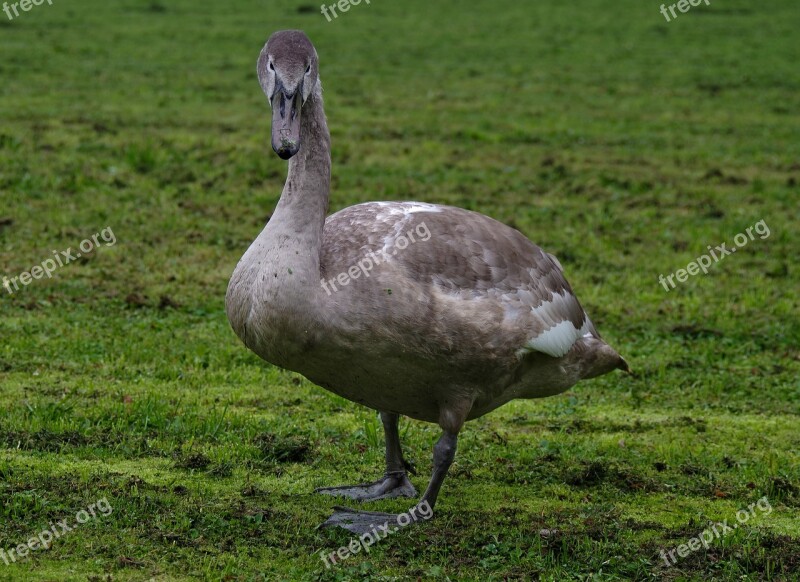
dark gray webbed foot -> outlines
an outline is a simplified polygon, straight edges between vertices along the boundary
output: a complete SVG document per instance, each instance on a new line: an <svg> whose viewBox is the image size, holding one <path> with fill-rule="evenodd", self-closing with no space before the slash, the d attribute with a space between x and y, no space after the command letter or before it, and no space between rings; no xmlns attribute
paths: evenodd
<svg viewBox="0 0 800 582"><path fill-rule="evenodd" d="M322 528L333 527L340 527L358 535L371 534L376 541L384 538L400 529L398 522L398 515L380 512L361 511L341 506L334 506L335 512L323 523L318 527Z"/></svg>
<svg viewBox="0 0 800 582"><path fill-rule="evenodd" d="M416 490L405 472L388 474L374 483L346 486L318 488L314 491L321 494L346 497L358 501L366 501L404 497L414 498L418 495Z"/></svg>

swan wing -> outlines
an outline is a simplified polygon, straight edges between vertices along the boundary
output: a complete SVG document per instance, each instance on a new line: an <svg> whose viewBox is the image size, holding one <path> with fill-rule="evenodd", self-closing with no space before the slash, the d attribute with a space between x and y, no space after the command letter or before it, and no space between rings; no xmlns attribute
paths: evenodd
<svg viewBox="0 0 800 582"><path fill-rule="evenodd" d="M514 329L517 357L529 352L540 352L555 357L564 356L580 338L586 335L599 336L572 290L557 259L534 244L518 231L500 222L478 213L454 207L413 202L371 202L347 208L329 217L325 226L321 265L324 278L344 272L366 257L378 258L403 276L405 283L421 286L425 293L446 297L449 305L464 313L471 313L476 306L498 315L498 330Z"/></svg>

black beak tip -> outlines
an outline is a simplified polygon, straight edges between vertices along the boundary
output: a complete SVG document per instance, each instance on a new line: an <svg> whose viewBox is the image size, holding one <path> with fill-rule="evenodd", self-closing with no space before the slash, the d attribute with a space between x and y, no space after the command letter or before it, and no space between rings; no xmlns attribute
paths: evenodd
<svg viewBox="0 0 800 582"><path fill-rule="evenodd" d="M273 148L275 152L280 158L284 160L288 160L295 155L296 155L299 150L299 146L294 145L292 146L284 146Z"/></svg>

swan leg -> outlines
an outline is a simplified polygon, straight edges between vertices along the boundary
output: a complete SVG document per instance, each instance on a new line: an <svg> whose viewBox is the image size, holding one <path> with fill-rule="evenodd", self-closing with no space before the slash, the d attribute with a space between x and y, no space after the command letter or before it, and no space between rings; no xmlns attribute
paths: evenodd
<svg viewBox="0 0 800 582"><path fill-rule="evenodd" d="M434 447L434 456L433 454L434 465L432 477L427 488L420 501L420 504L425 503L429 506L431 511L435 505L440 489L455 457L457 446L457 433L453 433L445 431Z"/></svg>
<svg viewBox="0 0 800 582"><path fill-rule="evenodd" d="M439 424L444 432L435 445L433 451L433 472L428 487L418 503L403 514L395 514L361 511L339 506L335 507L335 513L319 527L340 527L362 536L362 540L367 535L376 536L375 541L421 519L426 520L433 516L433 510L442 485L449 469L455 457L458 435L472 406L472 400L462 400L440 411ZM387 467L390 456L390 443L389 432L387 428ZM387 416L384 420L385 427L391 419Z"/></svg>
<svg viewBox="0 0 800 582"><path fill-rule="evenodd" d="M394 413L381 412L381 417L384 427L386 443L386 472L382 478L372 483L344 486L318 488L315 492L328 495L347 497L354 500L361 501L375 500L402 497L415 497L418 493L408 478L405 460L403 459L398 427L399 415Z"/></svg>
<svg viewBox="0 0 800 582"><path fill-rule="evenodd" d="M434 447L434 467L431 480L419 503L404 514L392 514L377 512L362 511L340 506L334 507L335 513L319 527L340 527L357 534L364 536L368 535L373 536L375 541L395 532L402 527L416 522L421 519L429 519L433 514L433 508L447 473L454 459L457 446L457 434L445 431Z"/></svg>

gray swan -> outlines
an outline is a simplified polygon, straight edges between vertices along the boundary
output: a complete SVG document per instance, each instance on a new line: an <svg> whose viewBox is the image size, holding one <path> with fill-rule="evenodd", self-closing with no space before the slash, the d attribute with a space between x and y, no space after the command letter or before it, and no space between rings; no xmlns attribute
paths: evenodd
<svg viewBox="0 0 800 582"><path fill-rule="evenodd" d="M244 254L230 279L225 308L232 328L247 347L269 363L301 374L312 382L347 399L379 411L385 431L385 475L374 483L318 489L322 493L362 501L416 495L401 448L397 425L400 415L439 424L443 432L433 449L433 475L418 504L428 503L431 512L456 451L457 437L465 422L479 417L516 398L539 398L564 392L579 381L618 369L630 371L624 359L602 340L565 279L559 262L516 230L482 214L454 207L414 202L370 202L349 207L327 217L331 173L330 136L324 112L316 49L302 30L274 32L261 52L257 64L258 79L272 109L272 149L288 163L288 174L280 200L267 225ZM322 526L340 526L357 533L368 532L374 524L396 516L339 507Z"/></svg>

